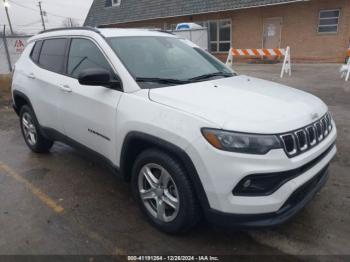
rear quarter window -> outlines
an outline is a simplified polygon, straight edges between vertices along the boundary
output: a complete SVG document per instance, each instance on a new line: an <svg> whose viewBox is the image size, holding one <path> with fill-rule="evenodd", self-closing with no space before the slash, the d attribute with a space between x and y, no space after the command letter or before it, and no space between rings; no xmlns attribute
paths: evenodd
<svg viewBox="0 0 350 262"><path fill-rule="evenodd" d="M50 71L58 73L63 73L64 71L64 67L65 55L67 44L67 39L59 38L61 39L53 39L45 40L42 45L41 50L41 51L38 63L41 67Z"/></svg>
<svg viewBox="0 0 350 262"><path fill-rule="evenodd" d="M34 46L30 54L30 56L31 60L35 62L36 63L38 62L39 58L40 52L42 45L43 42L41 41L37 41Z"/></svg>

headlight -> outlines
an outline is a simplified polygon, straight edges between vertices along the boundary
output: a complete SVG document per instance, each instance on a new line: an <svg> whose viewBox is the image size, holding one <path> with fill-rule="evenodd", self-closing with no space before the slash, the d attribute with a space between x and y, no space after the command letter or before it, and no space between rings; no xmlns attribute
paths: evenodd
<svg viewBox="0 0 350 262"><path fill-rule="evenodd" d="M253 154L258 154L263 155L270 151L271 149L282 148L280 141L277 136L271 135L259 135L253 134L239 133L207 128L203 128L202 133L206 140L213 146L218 149L226 151L242 153Z"/></svg>

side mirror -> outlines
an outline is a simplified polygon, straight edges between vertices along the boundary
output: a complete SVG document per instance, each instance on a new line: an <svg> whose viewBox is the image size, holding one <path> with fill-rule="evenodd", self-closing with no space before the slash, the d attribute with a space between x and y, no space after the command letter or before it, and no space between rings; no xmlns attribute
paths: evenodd
<svg viewBox="0 0 350 262"><path fill-rule="evenodd" d="M104 86L108 88L115 89L120 89L121 85L119 80L112 80L111 78L111 74L108 70L100 68L89 68L91 69L86 69L80 72L79 77L78 75L78 80L81 85L100 86Z"/></svg>

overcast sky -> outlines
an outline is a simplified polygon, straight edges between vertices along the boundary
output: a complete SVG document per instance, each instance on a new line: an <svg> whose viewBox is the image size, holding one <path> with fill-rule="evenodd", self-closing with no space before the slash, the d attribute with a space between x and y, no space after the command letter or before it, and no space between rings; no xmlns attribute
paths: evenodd
<svg viewBox="0 0 350 262"><path fill-rule="evenodd" d="M47 28L61 27L64 20L68 17L82 25L85 19L93 0L42 0L42 8L47 14L45 21ZM12 24L15 31L25 33L35 33L43 29L40 18L40 14L38 4L38 0L6 0L10 3L9 12ZM8 25L6 14L4 9L3 0L0 0L0 18L1 32L4 24Z"/></svg>

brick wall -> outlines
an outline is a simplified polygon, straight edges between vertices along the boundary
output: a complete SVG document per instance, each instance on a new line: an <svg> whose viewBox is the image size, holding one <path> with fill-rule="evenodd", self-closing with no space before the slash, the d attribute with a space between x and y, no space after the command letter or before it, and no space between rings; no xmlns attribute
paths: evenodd
<svg viewBox="0 0 350 262"><path fill-rule="evenodd" d="M292 58L295 62L343 62L350 42L350 0L312 0L309 2L298 3L240 10L180 17L159 19L114 25L118 27L151 27L164 28L166 24L176 24L180 22L193 21L200 21L220 19L231 19L232 23L232 45L237 48L262 48L263 22L265 18L282 17L281 47L291 46ZM338 33L328 34L319 34L317 31L319 11L323 9L335 9L340 7L341 11ZM227 53L216 53L215 55L224 61L227 57Z"/></svg>

